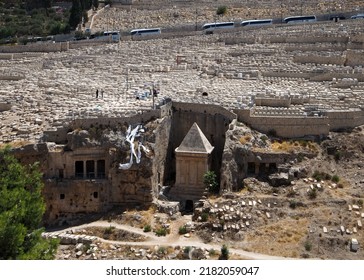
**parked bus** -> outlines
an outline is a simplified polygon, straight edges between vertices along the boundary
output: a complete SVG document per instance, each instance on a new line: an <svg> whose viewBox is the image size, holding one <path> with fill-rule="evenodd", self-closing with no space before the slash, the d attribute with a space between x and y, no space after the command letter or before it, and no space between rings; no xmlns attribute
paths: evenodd
<svg viewBox="0 0 364 280"><path fill-rule="evenodd" d="M137 29L131 30L130 35L133 36L141 36L157 34L161 34L161 29L159 28L152 28L148 29Z"/></svg>
<svg viewBox="0 0 364 280"><path fill-rule="evenodd" d="M316 22L317 20L315 15L310 15L312 16L297 16L287 17L282 20L286 23L297 23L312 22Z"/></svg>
<svg viewBox="0 0 364 280"><path fill-rule="evenodd" d="M213 32L213 30L217 29L234 28L234 22L221 22L219 23L207 23L202 26L203 31L204 30L208 33Z"/></svg>
<svg viewBox="0 0 364 280"><path fill-rule="evenodd" d="M241 26L256 26L265 25L269 25L273 23L273 20L271 19L260 19L262 20L256 19L258 20L249 20L243 21L241 22Z"/></svg>
<svg viewBox="0 0 364 280"><path fill-rule="evenodd" d="M111 36L111 40L114 42L119 42L120 38L120 32L118 31L105 31L104 33L103 31L103 36Z"/></svg>
<svg viewBox="0 0 364 280"><path fill-rule="evenodd" d="M364 18L364 14L359 14L351 16L351 19L363 19Z"/></svg>

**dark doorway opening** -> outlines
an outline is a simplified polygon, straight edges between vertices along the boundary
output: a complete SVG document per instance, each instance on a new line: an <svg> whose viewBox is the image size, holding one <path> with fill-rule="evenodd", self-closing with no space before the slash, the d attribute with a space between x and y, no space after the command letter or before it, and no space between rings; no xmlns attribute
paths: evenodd
<svg viewBox="0 0 364 280"><path fill-rule="evenodd" d="M78 178L83 178L84 176L84 165L83 161L76 161L75 164L75 177Z"/></svg>
<svg viewBox="0 0 364 280"><path fill-rule="evenodd" d="M186 200L185 205L185 209L184 209L186 214L188 213L192 213L194 209L194 205L192 200Z"/></svg>
<svg viewBox="0 0 364 280"><path fill-rule="evenodd" d="M93 160L89 160L87 161L86 162L86 172L87 178L95 178L95 165Z"/></svg>
<svg viewBox="0 0 364 280"><path fill-rule="evenodd" d="M247 171L248 175L254 175L255 173L255 163L253 162L248 162L248 167Z"/></svg>

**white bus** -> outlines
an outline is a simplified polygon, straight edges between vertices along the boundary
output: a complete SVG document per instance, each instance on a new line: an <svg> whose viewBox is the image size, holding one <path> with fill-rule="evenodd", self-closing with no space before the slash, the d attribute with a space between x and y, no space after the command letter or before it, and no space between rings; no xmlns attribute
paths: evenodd
<svg viewBox="0 0 364 280"><path fill-rule="evenodd" d="M213 30L217 29L234 28L234 22L218 22L216 23L207 23L202 26L202 29L206 31L208 33L213 32Z"/></svg>
<svg viewBox="0 0 364 280"><path fill-rule="evenodd" d="M111 40L114 42L119 42L120 38L120 32L118 31L105 31L104 33L103 31L103 36L108 36L110 37L111 35Z"/></svg>
<svg viewBox="0 0 364 280"><path fill-rule="evenodd" d="M271 19L260 19L262 20L256 19L258 20L249 20L243 21L241 22L241 26L256 26L265 25L269 25L273 23L273 20Z"/></svg>
<svg viewBox="0 0 364 280"><path fill-rule="evenodd" d="M135 29L130 31L130 35L133 36L141 36L150 35L161 34L161 29L159 28L152 28L148 29Z"/></svg>
<svg viewBox="0 0 364 280"><path fill-rule="evenodd" d="M317 20L315 15L310 15L312 16L297 16L287 17L282 20L286 23L297 23L312 22L316 22L316 20Z"/></svg>

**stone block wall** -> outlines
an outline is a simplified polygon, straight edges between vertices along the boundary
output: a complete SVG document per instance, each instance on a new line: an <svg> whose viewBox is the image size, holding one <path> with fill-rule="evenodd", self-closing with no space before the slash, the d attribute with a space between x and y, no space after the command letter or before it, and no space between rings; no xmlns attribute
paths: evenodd
<svg viewBox="0 0 364 280"><path fill-rule="evenodd" d="M255 103L257 106L261 106L278 107L289 107L291 103L291 99L289 98L272 98L256 97L255 99Z"/></svg>
<svg viewBox="0 0 364 280"><path fill-rule="evenodd" d="M41 44L34 43L25 45L5 46L0 46L0 53L12 53L33 52L53 52L66 51L68 50L69 42L62 42L58 43L39 43Z"/></svg>
<svg viewBox="0 0 364 280"><path fill-rule="evenodd" d="M288 138L292 138L303 137L311 135L328 135L329 131L329 126L326 118L312 117L257 117L253 116L255 117L251 117L251 126L255 129L264 133L268 133L274 130L276 134L282 137Z"/></svg>
<svg viewBox="0 0 364 280"><path fill-rule="evenodd" d="M129 117L111 118L98 118L80 119L76 119L71 122L71 128L74 129L78 128L82 128L86 129L92 127L90 126L100 125L114 127L124 123L131 124L131 125L136 124L145 123L153 119L159 118L161 113L160 114L160 110L149 110L142 113L133 115Z"/></svg>
<svg viewBox="0 0 364 280"><path fill-rule="evenodd" d="M336 111L332 110L325 112L325 116L327 116L329 125L331 131L335 131L348 128L353 128L364 124L364 111L357 109L359 110L346 111L338 110Z"/></svg>
<svg viewBox="0 0 364 280"><path fill-rule="evenodd" d="M345 56L328 56L310 55L296 55L298 56L294 56L293 61L296 63L300 63L304 64L305 63L324 64L329 64L344 65L346 58Z"/></svg>
<svg viewBox="0 0 364 280"><path fill-rule="evenodd" d="M329 131L328 117L325 117L283 116L282 117L276 116L272 117L266 116L251 116L250 110L234 110L238 117L238 121L246 123L253 128L263 133L274 133L278 136L288 138L294 138L303 137L311 135L328 135Z"/></svg>

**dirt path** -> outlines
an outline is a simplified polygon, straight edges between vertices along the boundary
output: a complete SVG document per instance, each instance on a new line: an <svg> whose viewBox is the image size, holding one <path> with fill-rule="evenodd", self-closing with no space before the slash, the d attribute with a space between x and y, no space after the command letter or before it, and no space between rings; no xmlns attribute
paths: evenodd
<svg viewBox="0 0 364 280"><path fill-rule="evenodd" d="M187 216L171 224L171 233L166 236L157 236L152 232L143 232L143 229L136 228L128 225L104 221L97 221L73 227L66 228L55 232L63 232L84 229L91 227L102 227L106 228L111 226L131 233L138 234L147 238L147 240L141 242L108 240L98 237L98 239L104 243L134 246L179 246L184 247L189 246L209 250L213 249L218 252L221 248L221 244L207 244L202 242L194 233L189 238L179 234L178 230L180 226L185 224L192 217ZM250 252L239 249L229 248L230 253L234 254L242 258L247 259L271 260L276 259L287 259L283 257L273 256Z"/></svg>

